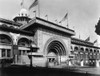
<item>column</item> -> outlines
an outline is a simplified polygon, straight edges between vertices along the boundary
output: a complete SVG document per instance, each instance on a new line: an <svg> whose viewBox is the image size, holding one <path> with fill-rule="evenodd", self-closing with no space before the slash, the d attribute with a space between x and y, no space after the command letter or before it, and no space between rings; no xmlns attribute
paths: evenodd
<svg viewBox="0 0 100 76"><path fill-rule="evenodd" d="M100 67L100 65L99 60L96 60L96 67Z"/></svg>
<svg viewBox="0 0 100 76"><path fill-rule="evenodd" d="M82 59L81 64L82 68L84 65L84 61Z"/></svg>
<svg viewBox="0 0 100 76"><path fill-rule="evenodd" d="M7 57L7 49L5 49L5 57Z"/></svg>
<svg viewBox="0 0 100 76"><path fill-rule="evenodd" d="M18 61L18 47L17 43L18 37L21 35L19 34L18 34L10 32L11 35L13 39L13 53L14 59L14 63L17 63Z"/></svg>
<svg viewBox="0 0 100 76"><path fill-rule="evenodd" d="M69 66L72 66L71 60L69 60Z"/></svg>

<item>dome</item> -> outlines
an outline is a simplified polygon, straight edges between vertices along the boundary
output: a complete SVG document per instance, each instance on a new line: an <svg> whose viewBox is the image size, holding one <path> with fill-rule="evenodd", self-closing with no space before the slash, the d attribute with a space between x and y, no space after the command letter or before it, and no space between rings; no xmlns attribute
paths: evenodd
<svg viewBox="0 0 100 76"><path fill-rule="evenodd" d="M22 10L21 8L20 15L21 16L28 16L28 11L27 10L23 8Z"/></svg>

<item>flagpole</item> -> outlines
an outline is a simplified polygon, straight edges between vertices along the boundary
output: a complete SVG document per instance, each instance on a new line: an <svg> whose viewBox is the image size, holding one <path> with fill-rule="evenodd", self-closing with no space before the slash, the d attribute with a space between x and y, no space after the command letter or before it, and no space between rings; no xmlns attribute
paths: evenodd
<svg viewBox="0 0 100 76"><path fill-rule="evenodd" d="M47 19L48 22L48 15L45 15L45 16Z"/></svg>
<svg viewBox="0 0 100 76"><path fill-rule="evenodd" d="M24 3L24 0L22 0L21 4L21 8L24 8L24 4L23 6Z"/></svg>
<svg viewBox="0 0 100 76"><path fill-rule="evenodd" d="M39 0L38 1L38 17L40 17L40 5Z"/></svg>
<svg viewBox="0 0 100 76"><path fill-rule="evenodd" d="M56 18L55 22L58 24L58 20Z"/></svg>
<svg viewBox="0 0 100 76"><path fill-rule="evenodd" d="M62 22L60 21L59 22L62 26Z"/></svg>
<svg viewBox="0 0 100 76"><path fill-rule="evenodd" d="M68 14L67 17L67 29L69 27L68 22ZM68 12L67 11L67 13L68 13Z"/></svg>
<svg viewBox="0 0 100 76"><path fill-rule="evenodd" d="M80 38L80 32L79 34L79 40Z"/></svg>
<svg viewBox="0 0 100 76"><path fill-rule="evenodd" d="M35 14L35 18L36 16L36 10L32 12Z"/></svg>

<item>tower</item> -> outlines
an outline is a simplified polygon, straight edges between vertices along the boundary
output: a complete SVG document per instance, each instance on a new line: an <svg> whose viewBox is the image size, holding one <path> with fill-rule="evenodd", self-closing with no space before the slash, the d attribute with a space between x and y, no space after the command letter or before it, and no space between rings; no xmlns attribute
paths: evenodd
<svg viewBox="0 0 100 76"><path fill-rule="evenodd" d="M32 19L28 17L28 11L24 8L22 8L19 14L19 16L16 16L13 20L16 22L23 24L23 25L28 23L28 22Z"/></svg>

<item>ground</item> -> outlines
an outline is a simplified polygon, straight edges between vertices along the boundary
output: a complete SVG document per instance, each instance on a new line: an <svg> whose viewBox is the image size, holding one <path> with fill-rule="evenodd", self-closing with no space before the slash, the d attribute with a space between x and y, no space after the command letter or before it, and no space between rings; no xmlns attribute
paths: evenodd
<svg viewBox="0 0 100 76"><path fill-rule="evenodd" d="M34 76L32 75L37 76L67 76L65 75L70 76L100 76L100 68L93 67L91 68L88 67L87 69L86 67L82 68L78 67L80 68L72 67L70 67L61 69L60 67L60 69L56 68L49 68L35 67L31 67L27 66L29 67L25 66L12 66L14 67L5 68L1 69L0 74L0 76Z"/></svg>

